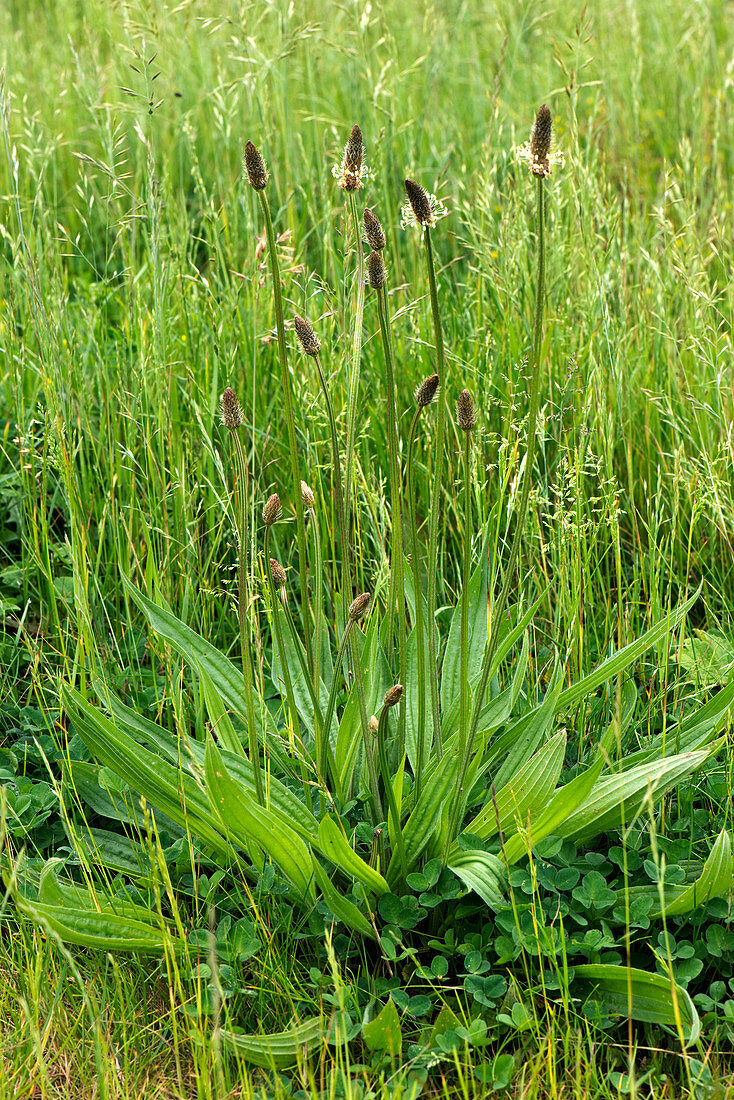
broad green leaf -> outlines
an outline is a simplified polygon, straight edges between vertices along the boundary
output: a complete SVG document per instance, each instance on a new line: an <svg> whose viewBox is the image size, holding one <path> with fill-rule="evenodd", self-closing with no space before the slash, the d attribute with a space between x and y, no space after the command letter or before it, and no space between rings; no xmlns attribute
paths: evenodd
<svg viewBox="0 0 734 1100"><path fill-rule="evenodd" d="M392 1057L399 1057L402 1047L402 1036L399 1015L394 1001L390 998L375 1017L362 1025L361 1034L366 1047L371 1051L385 1051Z"/></svg>
<svg viewBox="0 0 734 1100"><path fill-rule="evenodd" d="M223 1045L228 1051L241 1057L246 1061L262 1068L285 1069L294 1066L300 1061L304 1061L315 1050L321 1046L327 1031L319 1017L314 1017L286 1030L267 1036L238 1033L222 1029L220 1033Z"/></svg>
<svg viewBox="0 0 734 1100"><path fill-rule="evenodd" d="M242 744L235 730L226 707L219 693L210 677L203 667L199 667L198 673L209 721L219 743L230 752L238 756L244 755Z"/></svg>
<svg viewBox="0 0 734 1100"><path fill-rule="evenodd" d="M345 897L342 891L334 886L324 868L319 864L317 859L313 856L313 868L316 881L325 900L335 917L341 921L349 928L370 939L378 939L375 929L365 915L359 910L355 904Z"/></svg>
<svg viewBox="0 0 734 1100"><path fill-rule="evenodd" d="M308 731L312 735L315 728L315 716L313 699L306 681L296 645L300 648L300 655L305 661L305 648L298 638L294 640L285 620L285 614L281 605L277 602L271 613L279 614L280 624L280 632L284 651L282 655L274 645L272 656L272 682L285 703L285 683L281 666L281 657L285 662L290 676L294 702L300 719L304 726L302 733L305 740ZM328 690L321 681L318 698L323 713L328 701Z"/></svg>
<svg viewBox="0 0 734 1100"><path fill-rule="evenodd" d="M620 773L606 776L599 780L590 796L553 831L558 835L578 841L585 841L620 824L623 817L627 823L636 815L647 797L657 800L663 791L694 772L710 756L710 749L665 758L656 763L645 764Z"/></svg>
<svg viewBox="0 0 734 1100"><path fill-rule="evenodd" d="M36 923L59 936L63 942L106 951L124 951L161 953L167 945L177 947L176 941L170 937L164 938L159 928L136 920L106 912L101 913L88 909L78 909L32 901L26 898L16 897L16 904L20 912Z"/></svg>
<svg viewBox="0 0 734 1100"><path fill-rule="evenodd" d="M730 836L726 830L721 831L703 867L700 877L694 882L686 885L664 886L664 905L661 906L659 888L655 885L631 888L628 892L631 900L640 896L650 897L654 904L649 913L650 919L658 919L684 915L704 905L711 898L728 894L734 883L734 859L732 855ZM624 903L624 893L618 890L618 906Z"/></svg>
<svg viewBox="0 0 734 1100"><path fill-rule="evenodd" d="M700 1035L700 1021L694 1005L685 989L673 983L663 975L623 966L606 964L586 964L574 967L575 977L589 987L593 996L599 999L610 1012L644 1022L675 1026L678 1018L684 1030L688 1032L687 1045L695 1043Z"/></svg>
<svg viewBox="0 0 734 1100"><path fill-rule="evenodd" d="M77 831L68 837L74 847L80 846L94 864L133 878L150 875L150 861L147 850L140 844L131 840L126 836L107 830L77 825Z"/></svg>
<svg viewBox="0 0 734 1100"><path fill-rule="evenodd" d="M482 659L487 642L487 581L486 554L482 553L482 561L470 578L468 596L468 613L467 678L470 683L481 670ZM462 596L460 596L453 613L441 669L440 697L442 710L446 710L460 694L461 666L461 638Z"/></svg>
<svg viewBox="0 0 734 1100"><path fill-rule="evenodd" d="M360 882L369 890L379 895L389 891L388 883L378 871L368 865L353 849L331 815L327 815L321 821L318 832L318 840L314 844L322 854L346 874Z"/></svg>
<svg viewBox="0 0 734 1100"><path fill-rule="evenodd" d="M114 693L106 692L104 696L105 705L109 708L118 726L128 731L135 740L154 746L163 756L174 764L183 767L197 775L203 773L205 756L205 745L192 739L180 744L168 735L163 729L124 705ZM307 839L314 834L315 824L313 816L299 799L279 780L274 776L272 770L268 774L266 787L269 806L285 814L291 826ZM229 770L252 793L256 792L252 765L245 757L230 753L223 748L223 757ZM267 750L272 755L274 740L271 736L267 744Z"/></svg>
<svg viewBox="0 0 734 1100"><path fill-rule="evenodd" d="M510 746L504 761L494 775L493 779L497 790L501 789L531 757L545 740L554 721L557 705L558 689L547 693L542 703L520 719L502 737L502 742L508 741ZM491 754L495 746L491 746Z"/></svg>
<svg viewBox="0 0 734 1100"><path fill-rule="evenodd" d="M75 689L65 688L63 694L64 704L73 722L74 730L98 759L181 827L192 832L221 855L229 855L229 846L211 811L207 798L193 778L139 745L128 735L93 707Z"/></svg>
<svg viewBox="0 0 734 1100"><path fill-rule="evenodd" d="M123 791L114 790L104 783L104 773L99 764L67 759L62 765L63 787L65 800L69 798L72 790L83 804L101 816L126 824L132 823L145 828L145 816L139 806L139 798L126 784ZM155 819L158 826L165 829L175 836L184 836L184 830L160 810L155 810Z"/></svg>
<svg viewBox="0 0 734 1100"><path fill-rule="evenodd" d="M666 618L657 624L634 641L609 657L588 675L577 681L560 694L558 706L560 710L566 709L594 691L609 679L615 677L664 637L671 630L679 624L698 598L700 591L700 586L695 593Z"/></svg>
<svg viewBox="0 0 734 1100"><path fill-rule="evenodd" d="M368 718L377 710L386 690L393 682L382 648L379 643L378 615L372 615L366 635L359 637L365 700ZM345 793L351 788L354 770L362 745L361 720L356 687L353 682L338 729L335 750L335 762L339 779L339 789Z"/></svg>
<svg viewBox="0 0 734 1100"><path fill-rule="evenodd" d="M313 880L311 854L308 846L280 815L259 805L241 783L232 778L214 741L210 738L207 744L205 763L206 784L212 808L221 820L228 833L241 842L255 841L278 866L303 900L311 901L315 899Z"/></svg>
<svg viewBox="0 0 734 1100"><path fill-rule="evenodd" d="M702 749L715 738L720 723L728 716L734 701L734 679L729 685L715 694L707 703L698 707L665 733L656 735L645 749L630 756L625 759L625 768L659 759L665 755L678 754Z"/></svg>
<svg viewBox="0 0 734 1100"><path fill-rule="evenodd" d="M490 908L494 910L507 908L508 902L502 891L501 884L506 879L505 865L495 856L481 850L468 850L452 853L447 865L461 880L466 886L475 891Z"/></svg>
<svg viewBox="0 0 734 1100"><path fill-rule="evenodd" d="M426 781L418 801L403 828L404 844L409 868L413 865L441 823L441 812L448 803L448 799L457 777L458 761L456 754L447 746L441 761L433 761L431 768L427 769ZM397 853L393 853L386 876L387 880L392 888L400 874L400 866Z"/></svg>
<svg viewBox="0 0 734 1100"><path fill-rule="evenodd" d="M505 840L504 853L509 864L513 864L528 853L528 846L534 846L547 836L556 835L564 821L588 798L598 781L604 766L604 758L599 754L594 763L569 783L557 789L548 804L535 818L531 818L528 826Z"/></svg>
<svg viewBox="0 0 734 1100"><path fill-rule="evenodd" d="M566 745L565 731L560 731L520 768L509 782L496 793L494 800L488 795L485 805L466 828L467 832L477 835L485 841L496 835L500 828L503 832L513 833L524 826L528 816L536 813L545 806L555 789L562 768Z"/></svg>

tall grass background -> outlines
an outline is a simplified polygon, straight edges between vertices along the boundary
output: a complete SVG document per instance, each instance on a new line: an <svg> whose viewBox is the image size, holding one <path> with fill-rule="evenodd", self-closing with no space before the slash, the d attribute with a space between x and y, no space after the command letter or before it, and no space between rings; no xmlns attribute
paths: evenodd
<svg viewBox="0 0 734 1100"><path fill-rule="evenodd" d="M38 706L53 721L58 676L71 678L83 689L95 663L130 682L153 710L182 707L181 668L166 649L150 656L142 621L123 593L120 570L159 590L182 618L224 650L236 645L236 566L218 396L230 384L244 405L256 501L279 489L289 461L266 252L256 196L241 181L241 147L251 137L266 157L288 314L302 313L317 326L339 424L345 428L353 246L346 207L331 174L353 122L361 124L373 175L363 195L388 231L389 294L402 437L416 384L433 371L431 321L417 244L398 228L403 178L411 174L442 197L452 212L435 238L447 356L446 400L468 385L479 413L472 508L477 531L502 492L515 492L529 382L527 372L533 308L533 195L513 157L540 102L548 101L567 166L548 186L547 335L532 516L521 559L527 596L553 583L536 619L538 669L554 644L564 645L572 672L585 671L611 642L639 631L706 580L693 625L728 625L734 603L731 324L734 33L726 3L638 2L557 6L542 2L360 3L115 3L29 0L0 9L4 148L0 166L0 705L9 726L22 706ZM371 589L387 577L389 526L383 498L390 472L377 309L367 298L356 463L355 587ZM59 998L38 1018L33 965L63 988L68 964L24 934L5 949L29 986L5 1015L12 1041L4 1070L30 1092L47 1034L71 1047L75 1029L53 1021ZM330 519L328 556L338 556L338 520L330 467L329 428L313 364L297 352L291 333L294 394L303 473ZM461 440L449 421L438 601L453 603L461 578ZM427 518L432 459L429 446L417 446L417 510ZM135 972L92 976L134 1018L134 999L119 993ZM668 664L663 659L649 698L666 700Z"/></svg>

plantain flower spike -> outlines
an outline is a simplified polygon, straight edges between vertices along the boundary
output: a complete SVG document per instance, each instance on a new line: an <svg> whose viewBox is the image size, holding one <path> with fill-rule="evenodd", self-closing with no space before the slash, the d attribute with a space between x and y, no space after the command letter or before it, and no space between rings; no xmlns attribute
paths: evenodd
<svg viewBox="0 0 734 1100"><path fill-rule="evenodd" d="M349 606L348 613L349 620L355 622L363 618L370 604L371 596L370 592L364 592L356 597Z"/></svg>
<svg viewBox="0 0 734 1100"><path fill-rule="evenodd" d="M221 397L220 402L222 421L225 427L231 431L234 431L244 423L244 418L241 406L237 397L232 388L227 387Z"/></svg>
<svg viewBox="0 0 734 1100"><path fill-rule="evenodd" d="M245 146L244 157L244 168L251 186L257 191L264 189L268 181L268 175L264 161L258 150L252 142L248 141Z"/></svg>
<svg viewBox="0 0 734 1100"><path fill-rule="evenodd" d="M434 226L439 219L447 215L448 211L444 204L433 194L427 191L413 179L407 177L404 182L408 201L401 208L401 228L406 229L412 226L422 228Z"/></svg>
<svg viewBox="0 0 734 1100"><path fill-rule="evenodd" d="M294 327L303 352L307 355L314 357L318 355L320 351L320 341L312 326L308 320L298 315L294 315Z"/></svg>
<svg viewBox="0 0 734 1100"><path fill-rule="evenodd" d="M274 493L268 499L264 507L262 516L264 524L269 527L276 523L282 517L282 507L280 498L278 494Z"/></svg>
<svg viewBox="0 0 734 1100"><path fill-rule="evenodd" d="M365 231L366 239L372 250L379 252L385 247L386 239L383 228L379 220L371 209L365 208L363 215L363 223Z"/></svg>
<svg viewBox="0 0 734 1100"><path fill-rule="evenodd" d="M332 173L338 184L345 192L354 192L363 186L363 180L369 176L369 170L364 162L364 147L362 134L359 126L355 125L345 146L341 163L333 166Z"/></svg>
<svg viewBox="0 0 734 1100"><path fill-rule="evenodd" d="M384 699L384 707L390 708L398 704L403 696L404 690L403 685L398 684L387 690Z"/></svg>
<svg viewBox="0 0 734 1100"><path fill-rule="evenodd" d="M380 252L376 251L372 251L369 256L367 262L367 276L369 284L373 289L377 290L381 289L385 286L387 279L386 268Z"/></svg>
<svg viewBox="0 0 734 1100"><path fill-rule="evenodd" d="M301 481L301 490L302 502L304 509L308 510L313 509L315 501L314 495L311 489L306 482Z"/></svg>
<svg viewBox="0 0 734 1100"><path fill-rule="evenodd" d="M527 164L532 174L542 178L548 177L551 173L554 166L563 167L565 159L562 153L553 149L552 117L551 112L547 104L543 104L538 110L528 142L516 149L516 159Z"/></svg>
<svg viewBox="0 0 734 1100"><path fill-rule="evenodd" d="M476 418L473 400L469 391L465 389L461 392L457 401L456 414L456 419L458 427L465 432L470 432L474 427L476 423Z"/></svg>
<svg viewBox="0 0 734 1100"><path fill-rule="evenodd" d="M274 584L277 589L285 587L287 579L285 571L281 564L276 559L270 558L270 566L271 576Z"/></svg>
<svg viewBox="0 0 734 1100"><path fill-rule="evenodd" d="M415 398L416 402L419 407L424 407L430 404L434 399L438 389L440 380L438 374L433 374L420 383L415 392Z"/></svg>

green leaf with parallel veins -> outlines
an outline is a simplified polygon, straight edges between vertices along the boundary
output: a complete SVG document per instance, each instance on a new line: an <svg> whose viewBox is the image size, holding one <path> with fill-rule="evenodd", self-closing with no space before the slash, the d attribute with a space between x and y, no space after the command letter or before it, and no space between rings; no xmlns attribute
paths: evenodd
<svg viewBox="0 0 734 1100"><path fill-rule="evenodd" d="M167 943L176 947L176 941L169 938L165 940L159 928L130 918L106 912L101 913L88 909L78 909L32 901L26 898L16 897L16 904L20 912L42 927L46 927L61 938L63 942L106 951L130 951L142 953L161 953ZM157 921L156 915L151 913L152 920Z"/></svg>
<svg viewBox="0 0 734 1100"><path fill-rule="evenodd" d="M262 1068L286 1069L306 1059L313 1051L321 1046L328 1030L319 1017L314 1017L284 1031L267 1036L238 1033L226 1030L219 1032L225 1049Z"/></svg>
<svg viewBox="0 0 734 1100"><path fill-rule="evenodd" d="M528 816L544 807L554 791L562 768L566 744L566 733L562 729L524 764L501 790L497 791L494 800L488 797L484 807L466 827L466 831L476 835L485 841L496 835L499 829L509 833L517 832L517 822L523 826Z"/></svg>
<svg viewBox="0 0 734 1100"><path fill-rule="evenodd" d="M574 967L575 978L589 988L592 996L601 1000L605 1008L613 1014L651 1023L675 1026L677 1016L684 1030L688 1032L687 1045L695 1044L700 1033L700 1021L695 1008L687 992L662 975L624 966L604 964L585 964Z"/></svg>
<svg viewBox="0 0 734 1100"><path fill-rule="evenodd" d="M370 866L354 851L332 816L328 815L321 820L318 832L318 841L313 843L321 852L327 858L345 873L360 882L369 890L379 895L389 891L388 883L378 871Z"/></svg>
<svg viewBox="0 0 734 1100"><path fill-rule="evenodd" d="M483 654L487 643L487 590L486 555L483 554L481 563L472 576L469 583L468 604L468 619L467 674L470 684L477 675L481 668ZM462 597L461 595L452 616L442 665L440 695L442 710L446 711L460 694Z"/></svg>

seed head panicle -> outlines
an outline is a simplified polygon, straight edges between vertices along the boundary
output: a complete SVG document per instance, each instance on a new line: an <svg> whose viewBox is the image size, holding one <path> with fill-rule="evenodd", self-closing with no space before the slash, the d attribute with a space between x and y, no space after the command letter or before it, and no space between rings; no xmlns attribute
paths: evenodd
<svg viewBox="0 0 734 1100"><path fill-rule="evenodd" d="M244 422L244 417L240 403L235 393L232 388L227 387L221 397L220 402L222 421L226 428L233 431L240 427Z"/></svg>
<svg viewBox="0 0 734 1100"><path fill-rule="evenodd" d="M369 174L369 170L364 162L365 150L360 126L355 125L345 146L341 163L332 167L332 174L342 189L346 192L353 192L363 186L363 181Z"/></svg>
<svg viewBox="0 0 734 1100"><path fill-rule="evenodd" d="M298 315L294 315L294 327L303 352L307 355L314 357L318 355L320 351L320 341L312 326L308 320Z"/></svg>
<svg viewBox="0 0 734 1100"><path fill-rule="evenodd" d="M515 154L517 159L527 164L532 174L543 178L549 176L555 166L563 167L564 157L561 152L553 149L552 115L548 106L544 103L539 109L532 127L529 140L524 144L516 149Z"/></svg>
<svg viewBox="0 0 734 1100"><path fill-rule="evenodd" d="M247 141L244 152L244 166L249 181L252 187L257 191L264 189L268 181L268 175L264 161L258 150L252 142Z"/></svg>
<svg viewBox="0 0 734 1100"><path fill-rule="evenodd" d="M408 200L401 208L401 226L404 230L414 225L421 228L434 226L438 220L448 214L447 208L434 194L430 193L414 180L407 177L404 182Z"/></svg>
<svg viewBox="0 0 734 1100"><path fill-rule="evenodd" d="M402 685L398 684L392 687L386 692L383 705L387 708L393 707L399 703L404 693L404 689Z"/></svg>
<svg viewBox="0 0 734 1100"><path fill-rule="evenodd" d="M386 242L386 237L382 226L378 218L371 209L365 208L363 215L363 222L367 241L372 250L380 252L385 246Z"/></svg>
<svg viewBox="0 0 734 1100"><path fill-rule="evenodd" d="M302 502L304 509L308 510L313 509L315 501L314 495L311 489L306 482L302 481L300 482L301 490Z"/></svg>
<svg viewBox="0 0 734 1100"><path fill-rule="evenodd" d="M369 606L371 599L371 594L367 591L357 596L350 605L348 611L348 619L355 622L363 618Z"/></svg>
<svg viewBox="0 0 734 1100"><path fill-rule="evenodd" d="M279 589L284 587L286 585L287 579L285 571L281 564L276 559L270 558L270 570L272 579L275 587Z"/></svg>
<svg viewBox="0 0 734 1100"><path fill-rule="evenodd" d="M469 391L465 389L460 394L457 401L456 412L456 419L457 425L462 431L467 432L471 431L475 426L476 422L476 418L473 399Z"/></svg>
<svg viewBox="0 0 734 1100"><path fill-rule="evenodd" d="M264 524L269 527L276 523L282 516L282 506L280 498L278 494L274 493L268 499L264 507L262 516Z"/></svg>
<svg viewBox="0 0 734 1100"><path fill-rule="evenodd" d="M380 251L372 251L368 257L367 266L367 274L369 285L374 289L379 290L385 286L387 279L386 268Z"/></svg>
<svg viewBox="0 0 734 1100"><path fill-rule="evenodd" d="M415 395L416 404L420 407L424 407L430 404L434 399L439 387L440 380L438 374L433 374L420 383L416 390Z"/></svg>

